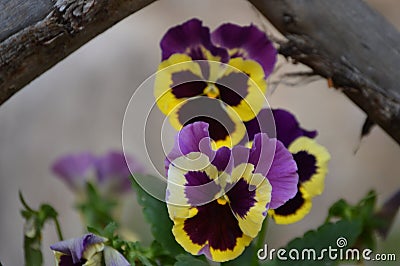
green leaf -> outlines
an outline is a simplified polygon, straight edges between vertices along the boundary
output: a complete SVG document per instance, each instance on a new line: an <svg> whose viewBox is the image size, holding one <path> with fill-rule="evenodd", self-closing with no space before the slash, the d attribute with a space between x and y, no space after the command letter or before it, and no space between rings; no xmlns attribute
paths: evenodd
<svg viewBox="0 0 400 266"><path fill-rule="evenodd" d="M330 208L328 213L327 222L331 219L335 217L338 217L347 219L351 219L352 215L352 209L350 205L343 199L340 199L340 200L334 203Z"/></svg>
<svg viewBox="0 0 400 266"><path fill-rule="evenodd" d="M362 248L367 247L371 249L375 249L376 243L375 235L375 231L379 229L382 223L380 219L374 215L374 213L376 202L376 194L374 191L370 191L367 195L356 204L352 205L342 199L333 204L329 210L329 213L326 222L330 221L335 218L352 221L360 221L362 225L362 231L357 242L357 247Z"/></svg>
<svg viewBox="0 0 400 266"><path fill-rule="evenodd" d="M39 213L39 219L40 217L42 222L46 221L48 219L53 219L57 217L58 215L57 211L51 206L47 204L43 204L40 206Z"/></svg>
<svg viewBox="0 0 400 266"><path fill-rule="evenodd" d="M19 197L24 209L20 212L25 219L24 230L24 251L25 265L30 266L30 265L39 266L43 264L43 258L41 250L42 231L44 226L47 221L52 220L55 222L57 232L61 241L62 235L60 227L57 218L58 214L53 207L47 204L42 204L37 211L33 209L26 203L21 192L19 192Z"/></svg>
<svg viewBox="0 0 400 266"><path fill-rule="evenodd" d="M88 182L86 185L85 192L86 197L84 201L77 205L76 207L80 212L84 218L85 224L100 231L108 224L114 221L113 212L116 208L118 204L115 200L104 197L99 194L94 185Z"/></svg>
<svg viewBox="0 0 400 266"><path fill-rule="evenodd" d="M321 226L315 231L309 231L301 238L297 238L291 241L284 249L286 250L285 254L280 254L288 259L286 260L279 260L276 256L276 251L274 254L275 257L273 262L267 261L262 264L263 266L280 265L304 265L309 266L326 265L324 266L336 265L339 261L340 256L335 260L330 259L328 252L329 246L333 249L338 249L337 242L338 238L346 238L347 244L342 248L343 252L354 245L362 230L362 225L360 221L355 221L343 220L336 223L328 223ZM296 249L299 255L299 260L290 258L290 254L292 254L292 258L297 256L296 251L291 251ZM311 249L315 251L315 257L318 259L313 259L314 253ZM302 254L304 251L304 260L302 260ZM271 250L265 250L269 254ZM327 249L323 253L323 249ZM339 251L338 252L334 254L339 254Z"/></svg>
<svg viewBox="0 0 400 266"><path fill-rule="evenodd" d="M160 263L158 264L166 266L169 265L174 265L174 264L176 261L174 257L171 257L170 253L165 249L163 247L158 241L154 240L152 242L148 252L149 252L148 257L153 258L154 258Z"/></svg>
<svg viewBox="0 0 400 266"><path fill-rule="evenodd" d="M112 239L114 237L116 229L117 229L117 224L114 222L109 223L104 229L103 232L103 236L109 239Z"/></svg>
<svg viewBox="0 0 400 266"><path fill-rule="evenodd" d="M90 233L92 233L99 236L103 234L96 228L90 227L92 226L87 226L87 231Z"/></svg>
<svg viewBox="0 0 400 266"><path fill-rule="evenodd" d="M140 185L136 182L134 178L131 178L133 186L137 193L137 198L139 203L143 208L143 212L146 219L150 224L152 233L155 239L162 245L164 249L168 250L173 257L183 253L186 253L182 247L177 243L172 233L172 229L173 223L169 218L166 203L159 200L150 195L140 187ZM148 178L156 178L150 176Z"/></svg>
<svg viewBox="0 0 400 266"><path fill-rule="evenodd" d="M177 261L174 265L175 266L208 266L209 264L202 260L196 258L188 254L181 254L176 257ZM238 263L237 265L239 265Z"/></svg>
<svg viewBox="0 0 400 266"><path fill-rule="evenodd" d="M150 261L146 256L139 254L137 255L139 256L137 256L140 262L145 266L154 266L154 264L150 262Z"/></svg>

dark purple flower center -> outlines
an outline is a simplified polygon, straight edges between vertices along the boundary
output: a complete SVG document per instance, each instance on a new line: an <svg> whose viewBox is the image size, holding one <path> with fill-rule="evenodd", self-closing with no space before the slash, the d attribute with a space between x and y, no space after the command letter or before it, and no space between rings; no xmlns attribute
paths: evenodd
<svg viewBox="0 0 400 266"><path fill-rule="evenodd" d="M200 121L205 122L209 124L209 130L211 138L216 141L221 140L225 140L231 133L235 131L236 126L221 105L221 103L214 99L211 99L207 97L201 97L188 101L182 106L178 112L178 118L181 124L186 125L196 122Z"/></svg>
<svg viewBox="0 0 400 266"><path fill-rule="evenodd" d="M201 46L194 46L189 49L188 55L194 60L202 60L206 59L206 57L203 52L201 48Z"/></svg>
<svg viewBox="0 0 400 266"><path fill-rule="evenodd" d="M221 78L214 83L206 82L206 79L198 76L188 70L177 72L172 74L172 86L171 84L172 92L176 98L187 98L204 95L204 92L207 86L214 86L218 89L218 93L217 97L230 106L236 106L240 104L243 99L248 95L248 76L242 73L232 73ZM203 74L208 73L208 64L200 64Z"/></svg>
<svg viewBox="0 0 400 266"><path fill-rule="evenodd" d="M243 234L240 228L237 220L234 216L228 204L220 205L217 201L213 201L205 205L198 207L198 214L184 221L184 230L188 235L192 242L199 245L204 245L208 241L209 246L211 248L223 251L228 250L233 250L237 243L237 239L243 236Z"/></svg>
<svg viewBox="0 0 400 266"><path fill-rule="evenodd" d="M231 73L231 74L224 76L216 82L216 84L220 92L220 99L227 104L231 106L236 106L240 104L243 99L247 96L248 92L248 76L242 73Z"/></svg>
<svg viewBox="0 0 400 266"><path fill-rule="evenodd" d="M305 182L309 180L316 172L317 171L316 160L315 156L305 151L300 151L293 155L294 160L295 160L298 167L299 182Z"/></svg>
<svg viewBox="0 0 400 266"><path fill-rule="evenodd" d="M274 210L275 214L283 216L287 216L293 214L294 214L302 207L305 202L305 201L302 194L300 190L298 190L298 191L294 198L291 199L286 202L285 204Z"/></svg>
<svg viewBox="0 0 400 266"><path fill-rule="evenodd" d="M207 83L201 80L203 79L194 74L190 71L183 71L177 72L172 74L172 92L176 98L185 98L198 96L203 94L204 89L207 87Z"/></svg>
<svg viewBox="0 0 400 266"><path fill-rule="evenodd" d="M184 175L187 181L185 185L185 195L188 200L188 203L192 206L200 206L214 199L214 196L219 192L221 188L214 181L209 178L206 172L202 171L189 171Z"/></svg>
<svg viewBox="0 0 400 266"><path fill-rule="evenodd" d="M60 259L58 263L59 266L79 266L83 265L86 261L87 260L81 260L81 262L75 263L73 261L72 256L65 255L61 255L63 256L60 256Z"/></svg>
<svg viewBox="0 0 400 266"><path fill-rule="evenodd" d="M245 216L250 209L252 207L255 205L256 201L255 199L256 191L250 188L248 183L242 178L227 192L227 195L229 199L230 205L232 210L242 218L245 217Z"/></svg>

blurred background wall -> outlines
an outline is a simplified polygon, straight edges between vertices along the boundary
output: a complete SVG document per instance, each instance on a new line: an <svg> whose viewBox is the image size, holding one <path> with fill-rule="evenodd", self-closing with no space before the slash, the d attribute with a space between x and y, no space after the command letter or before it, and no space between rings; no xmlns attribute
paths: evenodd
<svg viewBox="0 0 400 266"><path fill-rule="evenodd" d="M78 215L72 210L73 194L50 172L49 167L55 158L66 153L89 150L100 155L110 149L121 149L121 129L124 112L130 98L135 89L156 70L160 59L159 41L168 28L194 17L200 18L212 29L227 21L245 25L251 23L266 25L245 0L209 0L197 1L161 0L123 21L90 42L37 79L0 107L0 261L5 265L23 265L23 221L19 213L21 206L18 199L18 190L22 191L30 204L35 207L44 202L50 202L59 210L61 223L67 238L79 236L83 231ZM400 160L400 148L390 137L379 128L374 128L369 136L363 140L357 153L354 152L359 143L359 135L365 116L359 109L338 91L328 88L325 79L299 86L279 86L269 98L271 106L288 109L294 113L305 128L319 130L318 142L327 147L332 156L324 194L314 200L314 206L310 215L300 222L289 226L277 226L271 223L267 238L269 247L278 248L294 237L321 224L326 216L328 207L341 197L355 203L372 188L376 189L380 203L399 188ZM126 225L136 230L141 239L148 241L150 233L132 194L124 216ZM400 3L395 0L369 0L369 2L400 29ZM46 265L53 265L53 258L48 246L58 240L50 223L45 231L43 244ZM136 136L131 136L133 144L125 148L151 169L146 159L140 157L145 151L141 149ZM399 246L400 222L398 218L387 243ZM285 71L295 71L299 68L284 64ZM143 105L152 105L153 98L143 99ZM393 245L385 245L385 250L393 250ZM162 165L162 155L155 160ZM139 109L137 116L143 116Z"/></svg>

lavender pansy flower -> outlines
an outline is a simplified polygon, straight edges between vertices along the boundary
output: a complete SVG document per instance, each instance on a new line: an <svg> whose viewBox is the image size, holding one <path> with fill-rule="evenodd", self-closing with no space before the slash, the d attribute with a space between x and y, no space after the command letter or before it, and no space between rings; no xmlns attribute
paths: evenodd
<svg viewBox="0 0 400 266"><path fill-rule="evenodd" d="M144 173L144 167L140 164L130 155L124 156L123 152L111 151L102 156L95 156L87 152L66 155L56 160L52 167L53 172L62 180L74 191L82 191L86 182L93 181L97 183L100 189L107 192L116 194L130 191L131 187L130 178L129 180L131 174L128 166L136 173Z"/></svg>
<svg viewBox="0 0 400 266"><path fill-rule="evenodd" d="M105 245L106 239L95 235L91 233L83 235L82 237L67 240L56 243L49 247L54 251L57 265L62 266L87 266L91 265L95 266L99 266L103 265L108 266L127 266L131 264L116 250Z"/></svg>
<svg viewBox="0 0 400 266"><path fill-rule="evenodd" d="M78 154L70 154L62 157L56 160L52 166L52 171L64 182L74 191L81 189L84 185L87 180L93 173L93 168L95 157L91 153L87 152L83 152Z"/></svg>
<svg viewBox="0 0 400 266"><path fill-rule="evenodd" d="M134 173L145 173L144 167L135 160L132 156L128 155L124 156L123 152L111 151L103 156L96 157L95 167L97 171L97 178L100 186L107 186L110 191L114 191L118 193L122 192L126 192L131 190L131 181L130 179L131 173L129 168L131 168Z"/></svg>
<svg viewBox="0 0 400 266"><path fill-rule="evenodd" d="M312 205L312 198L322 193L324 188L324 180L328 170L328 164L330 156L327 150L313 139L317 136L317 131L309 131L300 127L299 123L293 114L285 110L279 109L262 109L256 118L245 123L248 134L248 140L253 141L255 134L262 132L271 133L267 123L270 118L271 111L275 121L276 133L277 137L288 149L292 154L298 168L299 181L298 186L298 191L295 196L280 207L269 211L276 223L283 224L287 224L296 222L302 219L310 212Z"/></svg>
<svg viewBox="0 0 400 266"><path fill-rule="evenodd" d="M254 118L265 103L266 79L274 67L277 53L271 42L263 32L253 25L244 27L232 24L224 24L211 33L208 27L203 26L201 21L197 19L193 19L170 29L161 40L162 61L156 76L154 93L157 101L157 105L164 114L169 116L171 124L175 129L180 130L184 125L199 121L207 122L213 130L210 130L210 136L216 143L217 147L236 145L243 137L246 131L241 121L248 121Z"/></svg>
<svg viewBox="0 0 400 266"><path fill-rule="evenodd" d="M257 235L260 230L269 208L277 208L294 196L297 191L298 177L296 173L297 168L293 158L281 142L270 138L265 134L256 134L252 148L247 148L239 145L232 148L222 147L216 150L212 150L209 132L209 124L202 122L197 122L186 126L179 132L173 149L166 159L166 164L168 181L167 192L167 204L169 215L174 223L172 231L178 243L183 246L185 250L195 255L203 254L208 258L214 261L225 261L234 259L242 253L244 249Z"/></svg>

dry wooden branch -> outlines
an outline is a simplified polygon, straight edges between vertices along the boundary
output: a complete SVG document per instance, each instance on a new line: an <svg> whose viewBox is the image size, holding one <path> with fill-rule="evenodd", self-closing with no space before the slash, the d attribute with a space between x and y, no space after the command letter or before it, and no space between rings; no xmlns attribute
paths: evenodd
<svg viewBox="0 0 400 266"><path fill-rule="evenodd" d="M6 100L31 81L63 59L84 44L122 19L155 1L156 0L49 0L35 1L17 0L13 1L5 0L0 0L0 105Z"/></svg>
<svg viewBox="0 0 400 266"><path fill-rule="evenodd" d="M400 33L379 14L372 10L362 0L335 0L248 0L287 38L287 42L282 43L279 50L281 54L311 67L315 73L323 77L331 79L336 87L343 88L343 92L367 114L369 118L379 125L395 140L400 144L400 88L397 80L400 76Z"/></svg>
<svg viewBox="0 0 400 266"><path fill-rule="evenodd" d="M288 41L281 45L279 53L310 66L315 73L332 80L335 86L343 88L344 93L365 111L369 116L400 144L400 89L397 85L397 79L400 75L398 64L400 60L400 34L394 27L360 0L347 1L343 0L332 1L328 0L248 0L253 4L285 35ZM21 0L10 1L0 0L0 65L0 105L24 86L88 41L130 14L155 1L153 0L44 0L33 3Z"/></svg>

